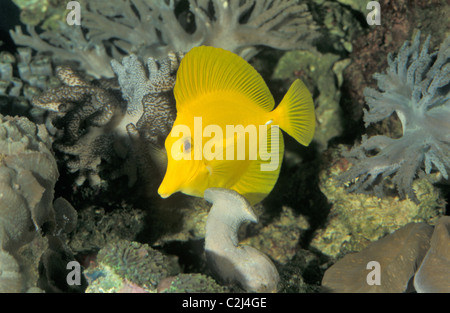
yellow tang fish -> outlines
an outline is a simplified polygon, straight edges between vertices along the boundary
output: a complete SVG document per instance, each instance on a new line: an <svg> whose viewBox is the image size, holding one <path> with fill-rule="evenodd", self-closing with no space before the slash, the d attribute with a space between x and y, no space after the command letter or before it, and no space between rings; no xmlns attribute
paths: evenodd
<svg viewBox="0 0 450 313"><path fill-rule="evenodd" d="M285 131L303 145L308 146L313 137L315 128L314 104L311 95L304 84L298 79L294 82L279 105L274 109L274 99L263 79L254 68L238 55L219 48L202 46L191 49L182 60L177 75L174 92L176 102L177 116L172 129L165 142L165 146L168 160L166 174L158 190L161 197L166 198L179 191L189 195L203 197L204 191L211 187L225 188L234 190L248 199L251 205L261 201L273 188L278 178L284 151L283 138L279 128Z"/></svg>

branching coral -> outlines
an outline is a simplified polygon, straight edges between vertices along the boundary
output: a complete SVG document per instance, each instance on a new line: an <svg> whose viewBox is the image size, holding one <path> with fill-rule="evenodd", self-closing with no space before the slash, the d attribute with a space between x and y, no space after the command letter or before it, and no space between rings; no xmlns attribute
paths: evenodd
<svg viewBox="0 0 450 313"><path fill-rule="evenodd" d="M367 190L374 184L376 194L382 194L381 184L377 184L377 178L384 178L393 174L392 180L401 196L407 196L414 198L411 186L417 172L429 174L433 170L437 170L447 180L450 167L450 54L450 36L445 40L438 51L433 53L428 52L430 39L429 36L420 50L420 33L418 33L412 44L406 41L395 59L389 54L388 62L389 66L386 74L375 74L379 91L371 88L366 88L365 93L368 110L364 110L364 120L367 126L387 118L395 112L401 121L403 129L403 137L396 139L381 135L371 137L363 136L361 145L355 147L346 155L354 165L339 178L341 182L351 182L349 190L362 192ZM375 153L374 157L369 155Z"/></svg>
<svg viewBox="0 0 450 313"><path fill-rule="evenodd" d="M80 184L88 177L93 185L99 184L98 169L102 156L108 156L109 143L112 141L111 134L104 132L104 128L111 128L114 122L113 117L119 115L124 115L124 109L118 99L103 88L97 87L82 79L68 67L58 67L57 74L63 85L54 89L49 90L40 96L33 99L34 106L53 112L52 129L54 125L63 130L62 134L57 133L56 149L73 156L67 163L70 172L80 171Z"/></svg>
<svg viewBox="0 0 450 313"><path fill-rule="evenodd" d="M82 1L83 12L81 16L81 26L72 26L62 25L59 33L48 31L38 34L33 27L27 26L28 36L18 27L10 33L16 44L28 46L38 51L51 51L56 59L66 61L76 61L91 75L98 77L113 77L109 62L113 58L119 59L125 55L135 53L144 58L165 56L170 51L188 52L193 46L208 45L224 48L239 54L248 59L256 53L258 44L280 49L311 49L311 43L318 36L317 29L305 4L294 0L251 0L239 1L217 0L191 0L187 1L173 0L166 1L152 0L115 0L107 2Z"/></svg>
<svg viewBox="0 0 450 313"><path fill-rule="evenodd" d="M164 140L167 135L170 131L176 116L175 103L172 92L175 81L176 72L183 54L177 53L169 52L166 58L159 61L153 58L147 58L146 69L134 54L124 58L121 64L113 59L111 63L114 71L117 74L123 97L127 102L127 114L129 117L126 124L133 123L129 126L129 130L134 129L139 129L144 137L154 143L158 143L158 139Z"/></svg>
<svg viewBox="0 0 450 313"><path fill-rule="evenodd" d="M15 31L10 31L10 35L17 45L30 47L39 52L52 52L54 61L63 62L74 61L79 63L79 65L91 75L95 77L112 77L113 74L109 64L110 59L107 54L105 47L102 45L97 45L90 43L83 33L81 26L69 26L62 23L60 32L46 31L40 34L36 32L35 28L31 26L27 26L27 31L30 35L24 34L20 26L16 26Z"/></svg>
<svg viewBox="0 0 450 313"><path fill-rule="evenodd" d="M87 178L92 186L99 186L102 181L99 174L102 169L102 160L109 164L118 157L123 165L122 169L116 169L111 178L123 175L129 176L129 185L133 185L137 178L137 165L148 166L145 142L157 143L157 138L167 136L175 116L175 105L171 95L176 71L181 56L171 52L168 57L159 61L152 58L147 59L147 70L134 55L124 58L122 64L114 61L112 65L118 76L123 96L126 102L118 95L118 87L114 82L102 80L90 82L83 79L69 67L57 67L57 74L64 85L52 89L33 99L33 105L52 112L51 122L46 124L56 137L54 148L66 154L68 160L67 164L69 171L79 174L76 184L81 185Z"/></svg>

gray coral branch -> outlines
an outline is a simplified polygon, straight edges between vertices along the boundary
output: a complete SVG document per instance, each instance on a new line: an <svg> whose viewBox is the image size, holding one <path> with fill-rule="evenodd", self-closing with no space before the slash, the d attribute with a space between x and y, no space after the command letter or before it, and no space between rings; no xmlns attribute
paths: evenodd
<svg viewBox="0 0 450 313"><path fill-rule="evenodd" d="M18 45L28 46L40 52L52 52L55 59L59 61L75 61L91 75L97 78L113 76L109 63L112 58L118 59L130 54L137 54L143 59L165 57L169 51L187 52L193 47L203 45L220 47L239 54L247 60L257 53L258 46L266 46L278 49L314 49L311 42L318 37L317 27L312 18L305 3L295 0L189 0L189 9L177 14L176 9L179 2L175 0L112 0L110 1L83 1L83 11L81 17L81 26L69 26L61 23L60 32L46 32L38 34L33 27L27 27L28 35L24 34L18 26L15 31L11 31L11 36Z"/></svg>

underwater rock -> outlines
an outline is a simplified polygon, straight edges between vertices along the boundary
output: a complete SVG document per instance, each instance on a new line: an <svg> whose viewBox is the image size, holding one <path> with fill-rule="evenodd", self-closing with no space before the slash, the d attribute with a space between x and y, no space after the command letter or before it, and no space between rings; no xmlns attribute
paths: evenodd
<svg viewBox="0 0 450 313"><path fill-rule="evenodd" d="M393 292L397 293L407 291L411 280L430 246L430 240L433 231L432 227L424 223L410 223L393 233L369 245L368 247L357 253L347 255L333 265L326 271L322 281L322 285L325 292ZM374 278L375 284L369 283L370 270L375 268L371 264L377 261L379 273L374 274L380 279L377 283L377 278Z"/></svg>
<svg viewBox="0 0 450 313"><path fill-rule="evenodd" d="M450 216L445 216L440 218L435 227L432 237L431 236L430 248L425 257L414 279L414 286L417 292L446 293L450 293Z"/></svg>
<svg viewBox="0 0 450 313"><path fill-rule="evenodd" d="M237 233L240 225L246 221L257 222L257 218L247 200L236 192L231 190L220 188L208 188L203 195L205 199L213 204L206 222L205 247L207 262L220 278L226 282L237 282L246 290L250 292L276 292L279 279L278 271L270 259L264 254L255 248L248 246L239 246L238 243Z"/></svg>
<svg viewBox="0 0 450 313"><path fill-rule="evenodd" d="M165 255L158 251L153 249L146 244L124 240L109 243L98 252L97 258L95 266L90 266L84 273L89 285L86 291L88 293L97 292L106 293L129 292L135 291L148 292L155 292L160 280L166 277L177 274L180 270L176 260Z"/></svg>
<svg viewBox="0 0 450 313"><path fill-rule="evenodd" d="M347 252L358 251L369 244L407 224L413 222L426 222L433 225L445 209L445 203L438 189L426 178L416 180L411 184L418 202L407 199L400 199L393 190L391 195L380 198L367 194L348 193L344 187L340 187L337 181L337 177L347 170L350 165L346 159L342 157L342 148L328 151L326 157L330 161L325 161L326 167L319 175L320 180L319 185L320 189L332 205L326 226L317 231L310 245L328 256L336 257Z"/></svg>
<svg viewBox="0 0 450 313"><path fill-rule="evenodd" d="M356 0L338 0L339 3L350 6L353 10L357 10L358 11L365 15L368 15L363 13L370 12L366 9L367 3L367 2Z"/></svg>

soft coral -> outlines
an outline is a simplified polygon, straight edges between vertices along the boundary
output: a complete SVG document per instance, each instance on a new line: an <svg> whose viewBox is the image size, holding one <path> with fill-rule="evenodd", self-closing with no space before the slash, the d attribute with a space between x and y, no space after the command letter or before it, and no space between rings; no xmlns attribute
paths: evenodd
<svg viewBox="0 0 450 313"><path fill-rule="evenodd" d="M430 54L428 53L430 37L428 37L420 51L420 33L418 33L412 44L405 42L395 59L389 54L388 61L388 68L386 74L375 73L374 77L378 82L378 90L371 88L366 88L364 92L368 108L364 113L365 126L385 119L395 112L401 121L403 129L403 136L397 139L381 135L371 137L363 136L361 144L352 148L346 155L354 165L339 178L341 182L350 182L350 191L364 192L373 186L376 193L381 194L383 190L378 183L377 176L382 178L393 175L392 180L401 196L407 196L414 198L411 186L412 181L418 172L424 170L428 175L433 168L438 170L444 178L448 180L448 171L450 167L450 46L450 36L445 40L438 51Z"/></svg>

